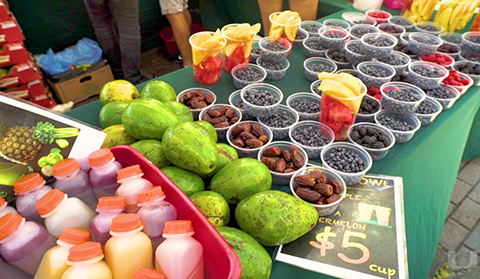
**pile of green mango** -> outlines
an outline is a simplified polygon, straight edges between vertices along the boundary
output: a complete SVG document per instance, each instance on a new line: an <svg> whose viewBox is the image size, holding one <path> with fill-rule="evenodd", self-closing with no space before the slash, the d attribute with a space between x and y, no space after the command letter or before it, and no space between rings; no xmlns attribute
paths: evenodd
<svg viewBox="0 0 480 279"><path fill-rule="evenodd" d="M101 124L106 126L108 147L118 144L130 144L165 173L197 206L236 252L242 265L242 278L262 279L269 278L272 266L272 259L263 246L274 246L291 242L314 228L318 219L318 212L309 204L284 192L271 190L272 178L270 171L262 162L251 158L239 158L236 149L227 144L217 142L218 138L215 128L209 123L204 121L193 121L193 116L187 107L177 101L175 91L160 81L153 81L145 86L138 98L127 101L107 102L100 113ZM125 136L119 140L112 140L108 129L113 129ZM228 226L235 223L237 228Z"/></svg>

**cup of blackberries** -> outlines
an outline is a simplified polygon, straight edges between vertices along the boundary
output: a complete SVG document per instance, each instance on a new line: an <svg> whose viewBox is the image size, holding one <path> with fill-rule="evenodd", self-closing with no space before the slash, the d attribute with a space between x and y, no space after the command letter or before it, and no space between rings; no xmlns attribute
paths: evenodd
<svg viewBox="0 0 480 279"><path fill-rule="evenodd" d="M373 161L380 160L386 156L390 148L394 146L395 142L395 138L391 131L377 124L373 123L356 123L350 127L348 131L348 135L349 141L360 146L366 150L371 156Z"/></svg>
<svg viewBox="0 0 480 279"><path fill-rule="evenodd" d="M367 94L362 101L360 108L355 121L356 123L365 122L375 122L374 119L375 115L381 110L381 104L379 100Z"/></svg>

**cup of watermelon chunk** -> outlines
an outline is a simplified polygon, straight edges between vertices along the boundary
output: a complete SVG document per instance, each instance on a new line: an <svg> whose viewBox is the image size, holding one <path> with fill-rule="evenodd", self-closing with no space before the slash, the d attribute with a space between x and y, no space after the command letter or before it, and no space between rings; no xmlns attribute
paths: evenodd
<svg viewBox="0 0 480 279"><path fill-rule="evenodd" d="M322 96L320 122L326 125L332 129L335 135L335 141L342 141L348 139L347 132L350 127L354 124L358 110L354 111L349 107L345 105L342 101L354 101L352 98L345 100L341 98L334 98L324 93ZM362 99L365 94L355 97Z"/></svg>

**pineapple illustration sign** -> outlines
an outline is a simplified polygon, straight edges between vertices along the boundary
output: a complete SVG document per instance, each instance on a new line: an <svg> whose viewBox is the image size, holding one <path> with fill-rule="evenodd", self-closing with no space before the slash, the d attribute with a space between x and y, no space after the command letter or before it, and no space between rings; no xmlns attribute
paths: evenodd
<svg viewBox="0 0 480 279"><path fill-rule="evenodd" d="M0 94L0 196L11 202L13 198L13 181L30 172L39 172L48 180L51 176L51 166L64 158L71 157L79 160L83 167L87 167L86 158L90 153L100 148L105 137L105 133L64 116L58 115L23 101L15 100Z"/></svg>

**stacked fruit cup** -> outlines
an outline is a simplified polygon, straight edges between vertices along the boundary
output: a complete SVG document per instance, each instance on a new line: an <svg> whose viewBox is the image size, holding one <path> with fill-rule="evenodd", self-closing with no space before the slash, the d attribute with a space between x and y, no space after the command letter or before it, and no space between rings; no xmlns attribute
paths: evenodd
<svg viewBox="0 0 480 279"><path fill-rule="evenodd" d="M289 41L291 45L293 45L297 32L300 26L301 20L298 13L287 10L282 12L277 12L270 14L269 18L271 26L269 32L269 36L271 40L275 41L279 38L283 38ZM288 56L291 55L289 51Z"/></svg>
<svg viewBox="0 0 480 279"><path fill-rule="evenodd" d="M189 39L190 44L192 48L193 64L194 77L195 81L203 85L210 85L218 83L221 79L222 63L221 54L226 42L226 39L222 37L219 30L216 32L212 32L206 31L193 34Z"/></svg>
<svg viewBox="0 0 480 279"><path fill-rule="evenodd" d="M236 65L242 64L249 63L250 59L251 52L253 47L254 37L260 30L260 24L256 24L251 27L248 23L244 24L239 24L235 23L233 24L229 24L223 27L221 31L222 35L226 40L223 52L224 64L224 70L229 73L231 73L231 71Z"/></svg>

